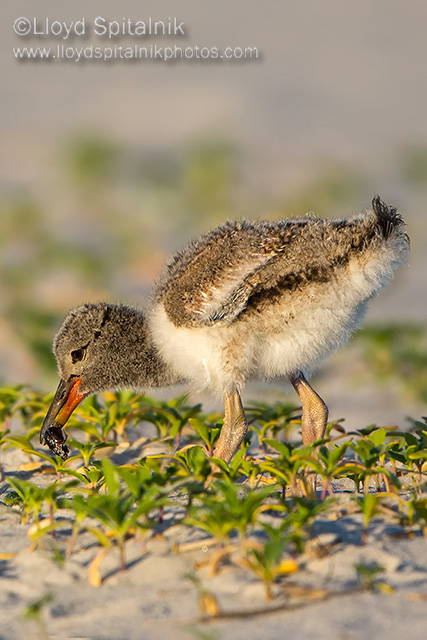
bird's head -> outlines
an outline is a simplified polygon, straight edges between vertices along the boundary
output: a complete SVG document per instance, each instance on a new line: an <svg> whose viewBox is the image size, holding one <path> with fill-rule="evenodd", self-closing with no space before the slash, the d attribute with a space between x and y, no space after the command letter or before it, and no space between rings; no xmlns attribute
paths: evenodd
<svg viewBox="0 0 427 640"><path fill-rule="evenodd" d="M71 311L64 321L54 340L53 347L61 379L41 429L40 440L42 444L47 444L52 451L64 458L68 457L68 448L65 444L66 436L62 429L70 416L79 403L90 394L111 387L114 374L114 359L106 366L106 354L114 347L115 335L114 323L111 318L115 313L115 306L101 303L86 305Z"/></svg>

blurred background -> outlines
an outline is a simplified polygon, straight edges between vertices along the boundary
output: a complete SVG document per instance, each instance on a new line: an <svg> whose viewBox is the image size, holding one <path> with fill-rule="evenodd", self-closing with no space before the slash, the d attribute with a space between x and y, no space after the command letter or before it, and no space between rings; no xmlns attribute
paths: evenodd
<svg viewBox="0 0 427 640"><path fill-rule="evenodd" d="M29 383L44 391L54 390L57 379L50 341L68 310L83 303L102 300L141 305L167 257L193 237L230 218L282 218L312 211L321 216L342 216L368 208L375 193L401 210L413 244L410 266L401 270L391 286L371 306L364 331L323 366L315 384L329 405L331 418L345 417L349 429L373 424L404 424L407 416L427 415L427 298L426 294L427 184L427 38L427 4L422 0L401 1L293 0L171 1L104 0L55 2L26 0L2 3L0 71L2 75L0 174L0 383ZM18 16L65 21L102 16L111 21L176 18L185 23L186 36L160 39L151 38L141 43L207 47L257 47L259 58L232 60L182 60L166 63L160 60L68 61L19 61L13 58L12 46L57 46L58 38L18 38L11 25ZM243 398L279 399L283 390L278 382L262 386L249 386ZM92 35L66 42L66 46L112 45ZM135 44L135 38L122 37L113 44Z"/></svg>

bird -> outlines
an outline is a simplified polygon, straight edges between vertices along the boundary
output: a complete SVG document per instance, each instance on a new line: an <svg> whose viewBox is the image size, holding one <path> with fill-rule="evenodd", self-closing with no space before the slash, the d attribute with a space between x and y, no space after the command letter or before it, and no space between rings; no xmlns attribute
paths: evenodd
<svg viewBox="0 0 427 640"><path fill-rule="evenodd" d="M77 405L89 395L118 388L144 389L185 383L197 391L206 391L224 400L224 419L213 455L229 463L243 442L248 426L240 394L247 380L279 378L292 384L302 403L302 441L307 446L324 437L329 408L307 380L326 357L347 341L363 320L368 302L390 281L397 267L407 261L409 241L404 222L396 208L388 206L376 195L369 210L340 219L320 219L311 214L274 221L228 221L194 241L170 260L154 287L146 309L102 302L85 304L68 313L53 341L60 381L41 428L40 441L65 460L69 454L64 426Z"/></svg>

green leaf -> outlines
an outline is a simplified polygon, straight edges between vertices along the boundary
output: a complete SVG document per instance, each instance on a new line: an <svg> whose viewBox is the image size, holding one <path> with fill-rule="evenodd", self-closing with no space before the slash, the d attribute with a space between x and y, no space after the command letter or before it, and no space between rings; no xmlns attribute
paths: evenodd
<svg viewBox="0 0 427 640"><path fill-rule="evenodd" d="M111 496L112 495L118 495L120 487L120 483L118 475L115 467L111 461L107 458L102 458L101 465L105 480L106 485Z"/></svg>
<svg viewBox="0 0 427 640"><path fill-rule="evenodd" d="M284 458L288 458L291 454L291 450L290 449L285 443L278 441L274 439L264 438L263 442L280 453Z"/></svg>
<svg viewBox="0 0 427 640"><path fill-rule="evenodd" d="M369 438L374 444L374 445L378 447L383 444L384 444L385 438L387 433L385 428L378 428L370 433Z"/></svg>

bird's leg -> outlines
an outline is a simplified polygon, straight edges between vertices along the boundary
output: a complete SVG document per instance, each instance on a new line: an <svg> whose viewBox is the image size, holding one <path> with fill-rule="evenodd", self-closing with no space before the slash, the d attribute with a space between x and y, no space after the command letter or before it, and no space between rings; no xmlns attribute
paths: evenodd
<svg viewBox="0 0 427 640"><path fill-rule="evenodd" d="M220 458L226 462L229 463L243 441L247 431L247 421L238 391L224 396L225 414L224 421L216 447L214 452L214 456Z"/></svg>
<svg viewBox="0 0 427 640"><path fill-rule="evenodd" d="M293 386L298 394L302 404L302 436L304 445L310 445L315 441L324 437L328 416L328 409L325 403L322 399L314 390L307 381L302 373L291 380Z"/></svg>
<svg viewBox="0 0 427 640"><path fill-rule="evenodd" d="M326 428L328 416L328 409L325 403L309 384L302 373L290 380L298 394L302 404L302 436L304 445L309 445L319 439L323 438ZM307 472L303 475L308 484L309 490L315 498L317 478L316 474ZM317 457L317 452L315 451L313 456Z"/></svg>

